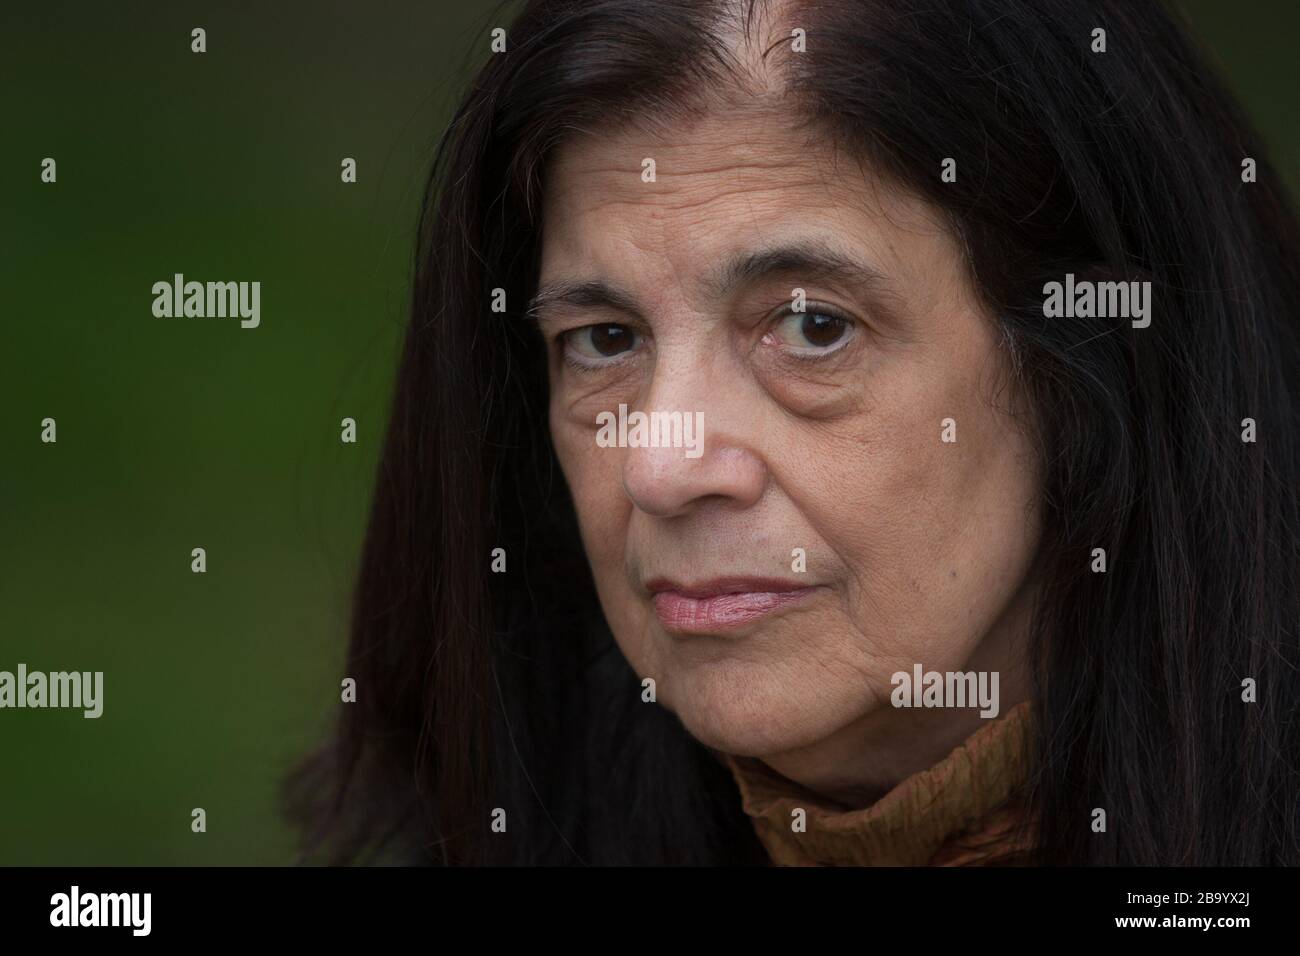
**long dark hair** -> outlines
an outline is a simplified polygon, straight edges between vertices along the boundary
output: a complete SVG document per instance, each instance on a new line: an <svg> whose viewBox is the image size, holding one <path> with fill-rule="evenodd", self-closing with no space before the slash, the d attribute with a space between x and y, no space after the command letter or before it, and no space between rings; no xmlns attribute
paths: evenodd
<svg viewBox="0 0 1300 956"><path fill-rule="evenodd" d="M807 52L772 44L766 57L789 79L790 112L946 212L1033 406L1043 473L1042 591L1034 617L1035 773L1030 787L1041 863L1244 864L1300 862L1300 542L1297 382L1300 369L1300 229L1257 139L1165 9L1126 0L835 0L792 4L789 25L807 31ZM537 276L539 203L551 148L572 132L634 120L668 124L738 70L723 27L757 22L755 3L726 6L704 0L532 0L508 29L506 51L489 56L438 146L421 225L412 310L357 588L347 675L357 680L357 703L343 704L337 735L293 775L286 788L309 860L564 863L746 862L763 858L728 772L667 713L645 703L601 616L567 493L548 439L545 352L522 316ZM1145 329L1111 318L1044 318L1044 284L1066 275L1151 281L1153 319ZM957 181L941 181L941 162L958 159ZM506 833L490 832L493 809L506 810ZM1107 832L1092 832L1093 808L1107 811ZM1109 555L1106 574L1090 570L1097 547ZM494 548L505 549L506 573L490 571ZM1092 52L1095 27L1106 30L1106 52ZM506 312L492 311L493 290L505 290ZM1245 418L1254 419L1257 441L1242 441ZM1243 181L1245 158L1256 161L1256 182ZM1257 701L1242 700L1247 677L1256 683Z"/></svg>

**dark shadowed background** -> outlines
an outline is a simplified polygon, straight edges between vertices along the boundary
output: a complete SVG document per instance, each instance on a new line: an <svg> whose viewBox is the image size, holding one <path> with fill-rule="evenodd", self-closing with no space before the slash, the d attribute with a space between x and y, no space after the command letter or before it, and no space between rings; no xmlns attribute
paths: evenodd
<svg viewBox="0 0 1300 956"><path fill-rule="evenodd" d="M518 5L489 2L173 2L139 6L52 2L0 13L0 671L104 671L104 716L90 721L74 710L0 710L0 864L271 864L291 861L292 839L276 808L277 781L299 754L325 734L338 707L350 591L407 303L415 218L433 146L471 69L488 55L489 34ZM1178 3L1267 141L1294 194L1300 193L1300 97L1294 63L1300 4L1278 0ZM261 281L261 327L242 330L238 319L153 317L151 286L180 272L189 280ZM343 417L357 420L357 443L339 441ZM57 444L41 443L41 420L57 420ZM191 573L191 550L206 548L207 573ZM339 181L344 157L357 160L357 183ZM193 28L207 30L207 53L190 52ZM39 181L44 157L57 161L57 183ZM207 812L207 833L191 833L191 809Z"/></svg>

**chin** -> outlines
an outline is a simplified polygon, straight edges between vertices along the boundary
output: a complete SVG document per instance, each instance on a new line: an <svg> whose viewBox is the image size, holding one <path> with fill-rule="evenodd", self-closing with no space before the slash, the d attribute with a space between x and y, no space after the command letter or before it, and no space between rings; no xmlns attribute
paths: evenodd
<svg viewBox="0 0 1300 956"><path fill-rule="evenodd" d="M674 712L688 732L705 746L737 756L763 757L809 746L827 738L873 709L873 696L856 682L849 686L826 687L825 672L811 666L809 675L794 675L790 669L736 660L726 660L694 665L678 673L672 682L672 693L659 696L662 703Z"/></svg>

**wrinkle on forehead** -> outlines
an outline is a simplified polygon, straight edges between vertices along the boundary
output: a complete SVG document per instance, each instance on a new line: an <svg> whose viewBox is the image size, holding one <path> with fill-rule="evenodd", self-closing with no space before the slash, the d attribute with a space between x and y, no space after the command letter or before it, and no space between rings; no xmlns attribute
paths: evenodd
<svg viewBox="0 0 1300 956"><path fill-rule="evenodd" d="M669 127L657 134L624 133L577 137L557 148L543 198L544 218L554 216L563 208L566 218L578 211L656 207L666 212L699 211L734 198L746 198L754 207L777 203L791 206L791 214L811 210L801 203L817 196L822 209L852 207L874 219L881 218L907 231L948 232L946 220L916 196L878 174L862 156L848 152L833 138L803 127L788 109L770 103L754 104L741 111L711 112L690 123ZM642 159L656 159L656 180L652 186L640 182Z"/></svg>

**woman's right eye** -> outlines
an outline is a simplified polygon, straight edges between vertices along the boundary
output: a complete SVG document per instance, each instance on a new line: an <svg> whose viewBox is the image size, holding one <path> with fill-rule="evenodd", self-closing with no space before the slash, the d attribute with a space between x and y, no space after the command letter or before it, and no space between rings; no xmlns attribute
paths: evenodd
<svg viewBox="0 0 1300 956"><path fill-rule="evenodd" d="M563 343L566 349L574 353L581 359L597 364L632 350L640 344L639 337L634 331L626 326L614 324L598 324L571 330L563 334Z"/></svg>

